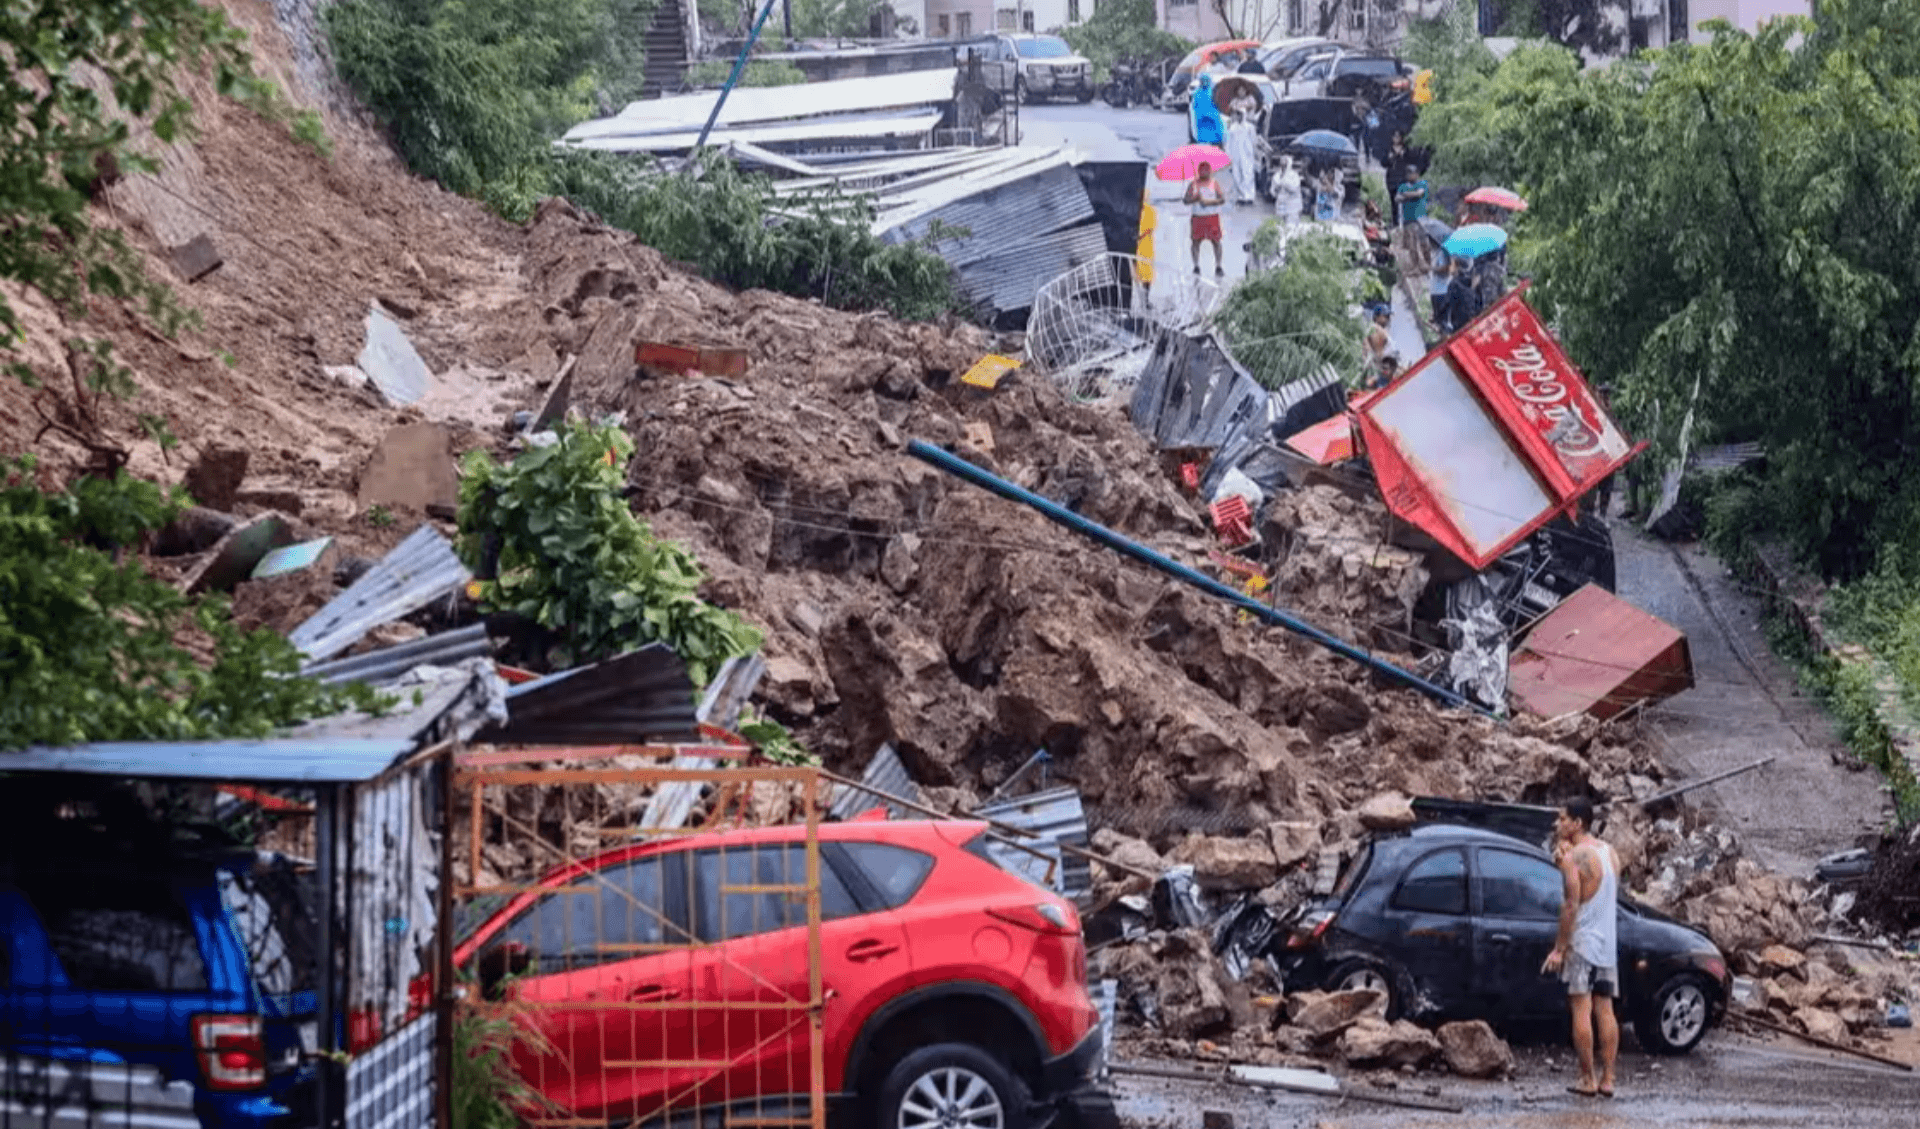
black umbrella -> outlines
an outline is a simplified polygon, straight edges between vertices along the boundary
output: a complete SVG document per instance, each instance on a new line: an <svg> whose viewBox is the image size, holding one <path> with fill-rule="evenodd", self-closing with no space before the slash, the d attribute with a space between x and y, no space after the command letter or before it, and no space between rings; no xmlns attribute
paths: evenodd
<svg viewBox="0 0 1920 1129"><path fill-rule="evenodd" d="M1443 246L1448 238L1453 234L1454 229L1440 220L1430 216L1423 216L1418 222L1425 233L1436 245Z"/></svg>

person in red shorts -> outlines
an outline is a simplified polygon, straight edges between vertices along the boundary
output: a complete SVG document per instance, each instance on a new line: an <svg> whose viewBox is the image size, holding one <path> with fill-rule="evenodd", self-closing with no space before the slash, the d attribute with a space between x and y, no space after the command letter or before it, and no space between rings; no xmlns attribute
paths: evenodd
<svg viewBox="0 0 1920 1129"><path fill-rule="evenodd" d="M1190 233L1195 274L1201 273L1200 258L1202 243L1211 243L1215 253L1215 276L1224 277L1221 222L1220 213L1226 202L1225 190L1213 176L1213 170L1208 163L1202 162L1198 166L1196 179L1188 185L1183 199L1191 208Z"/></svg>

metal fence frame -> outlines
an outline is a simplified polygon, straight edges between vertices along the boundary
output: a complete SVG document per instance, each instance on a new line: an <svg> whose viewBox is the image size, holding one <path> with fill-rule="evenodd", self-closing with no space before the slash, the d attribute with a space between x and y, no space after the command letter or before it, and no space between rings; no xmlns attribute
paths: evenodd
<svg viewBox="0 0 1920 1129"><path fill-rule="evenodd" d="M821 938L823 884L819 829L828 812L826 777L816 768L742 764L753 751L743 743L716 741L700 746L499 749L464 754L453 781L466 825L455 863L454 900L506 897L510 922L480 935L460 974L480 971L459 1004L462 1014L509 1019L522 1034L515 1056L522 1079L541 1092L565 1089L570 1078L626 1075L629 1097L590 1112L550 1105L520 1110L523 1123L540 1126L680 1123L825 1129L826 1106ZM723 845L694 838L725 828L789 825L790 819L762 816L762 806L782 799L799 814L799 827L771 843ZM494 954L569 980L565 993L546 998L537 981L525 989L488 983ZM687 805L658 803L662 792L713 795L699 826L684 826ZM590 870L574 864L626 845L642 847L634 856ZM636 997L626 979L657 979L668 994ZM659 902L649 906L637 892L652 859ZM547 919L564 923L556 952L543 949ZM668 810L681 817L669 826L647 824L643 813ZM535 938L535 948L515 950L509 935ZM583 1009L598 1017L586 1036L579 1035ZM803 928L804 954L795 960L794 927ZM684 997L674 987L683 960L688 981ZM776 859L782 874L761 874ZM752 1024L742 1051L741 1025ZM579 1065L598 1051L596 1066Z"/></svg>
<svg viewBox="0 0 1920 1129"><path fill-rule="evenodd" d="M1137 381L1154 346L1166 335L1190 331L1206 322L1226 293L1215 282L1181 271L1154 272L1152 265L1134 255L1110 252L1051 279L1037 291L1027 325L1026 353L1031 363L1050 376L1070 399L1093 402L1124 395Z"/></svg>

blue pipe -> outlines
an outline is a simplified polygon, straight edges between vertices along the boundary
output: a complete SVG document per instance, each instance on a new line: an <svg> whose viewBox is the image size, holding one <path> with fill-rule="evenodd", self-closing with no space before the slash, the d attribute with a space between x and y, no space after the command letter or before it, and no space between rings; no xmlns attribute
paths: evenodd
<svg viewBox="0 0 1920 1129"><path fill-rule="evenodd" d="M775 0L767 0L751 30L748 38L736 59L729 77L719 94L713 109L701 131L693 151L697 153L706 146L707 139L728 97L742 75L750 53L773 9Z"/></svg>
<svg viewBox="0 0 1920 1129"><path fill-rule="evenodd" d="M1230 603L1422 693L1445 706L1469 708L1493 716L1460 695L1376 657L1222 583L1045 498L983 470L949 452L916 439L909 444L907 453L977 486L1034 509L1059 524L1217 598Z"/></svg>

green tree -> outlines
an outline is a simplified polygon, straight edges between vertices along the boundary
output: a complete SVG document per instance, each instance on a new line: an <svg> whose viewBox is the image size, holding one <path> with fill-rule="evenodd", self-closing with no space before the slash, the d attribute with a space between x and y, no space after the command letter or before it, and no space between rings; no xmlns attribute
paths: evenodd
<svg viewBox="0 0 1920 1129"><path fill-rule="evenodd" d="M1920 267L1911 251L1920 235L1920 10L1898 0L1828 0L1817 21L1778 20L1753 35L1716 23L1710 42L1653 53L1641 62L1582 72L1533 52L1516 53L1467 103L1429 113L1421 129L1444 146L1449 138L1530 198L1513 253L1538 279L1535 302L1554 315L1570 353L1594 381L1616 385L1615 406L1629 424L1671 450L1676 424L1691 404L1707 436L1763 440L1770 456L1763 512L1830 577L1858 576L1883 558L1915 559L1920 546L1920 439L1914 394L1920 374Z"/></svg>
<svg viewBox="0 0 1920 1129"><path fill-rule="evenodd" d="M1478 32L1477 6L1462 0L1455 0L1432 17L1410 19L1406 36L1399 50L1403 58L1417 66L1434 71L1433 86L1436 99L1443 101L1459 96L1475 82L1492 76L1499 63Z"/></svg>
<svg viewBox="0 0 1920 1129"><path fill-rule="evenodd" d="M285 639L271 632L236 630L220 600L193 600L118 555L172 519L186 499L125 475L80 478L70 490L44 492L34 484L31 459L13 462L0 480L0 687L0 748L122 740L174 740L226 736L263 736L277 726L376 702L363 686L341 692L297 676L301 658ZM182 641L196 635L211 660L203 663Z"/></svg>
<svg viewBox="0 0 1920 1129"><path fill-rule="evenodd" d="M639 93L643 60L642 38L654 0L355 0L341 0L325 11L339 71L374 111L410 167L451 190L482 199L509 218L524 218L546 189L545 148L566 129L600 110L610 111Z"/></svg>
<svg viewBox="0 0 1920 1129"><path fill-rule="evenodd" d="M1362 276L1355 266L1352 243L1323 233L1305 233L1284 242L1284 259L1278 266L1253 272L1229 292L1215 319L1232 353L1264 387L1275 388L1318 373L1329 366L1345 378L1358 371L1362 329L1349 312ZM1254 236L1255 252L1264 256L1282 253L1277 221L1269 221Z"/></svg>
<svg viewBox="0 0 1920 1129"><path fill-rule="evenodd" d="M807 38L832 38L865 39L875 36L875 20L882 10L892 7L887 0L792 0L793 28L796 36Z"/></svg>
<svg viewBox="0 0 1920 1129"><path fill-rule="evenodd" d="M1104 0L1095 5L1093 15L1082 24L1061 29L1060 35L1079 53L1095 64L1097 76L1104 78L1115 62L1126 60L1157 61L1180 58L1193 49L1193 42L1157 27L1153 0Z"/></svg>

